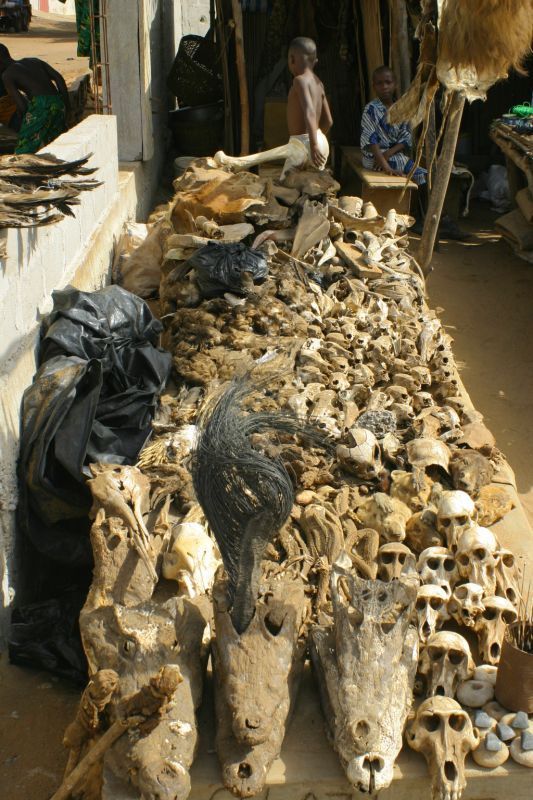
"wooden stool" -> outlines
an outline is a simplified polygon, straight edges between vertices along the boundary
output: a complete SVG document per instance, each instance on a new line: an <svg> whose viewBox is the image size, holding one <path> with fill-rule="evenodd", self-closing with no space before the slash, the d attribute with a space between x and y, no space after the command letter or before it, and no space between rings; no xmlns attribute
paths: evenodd
<svg viewBox="0 0 533 800"><path fill-rule="evenodd" d="M346 162L360 178L362 185L362 197L365 202L372 202L381 216L386 216L387 212L393 208L399 213L408 214L410 210L411 196L411 190L419 188L412 180L406 184L406 179L402 177L390 176L384 173L366 169L362 165L362 156L360 148L344 146L341 148L342 156Z"/></svg>

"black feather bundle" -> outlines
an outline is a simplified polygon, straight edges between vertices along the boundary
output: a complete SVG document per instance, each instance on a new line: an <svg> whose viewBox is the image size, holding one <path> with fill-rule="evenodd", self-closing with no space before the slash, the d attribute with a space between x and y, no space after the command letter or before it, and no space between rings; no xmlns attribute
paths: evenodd
<svg viewBox="0 0 533 800"><path fill-rule="evenodd" d="M247 378L236 379L226 391L204 410L199 419L199 435L191 466L196 495L218 544L229 581L228 596L233 624L238 633L242 633L252 620L258 594L262 560L266 547L288 518L294 501L294 490L288 473L281 461L268 457L252 447L251 435L268 431L288 433L306 433L306 423L284 413L248 412L243 408L243 400L258 388Z"/></svg>

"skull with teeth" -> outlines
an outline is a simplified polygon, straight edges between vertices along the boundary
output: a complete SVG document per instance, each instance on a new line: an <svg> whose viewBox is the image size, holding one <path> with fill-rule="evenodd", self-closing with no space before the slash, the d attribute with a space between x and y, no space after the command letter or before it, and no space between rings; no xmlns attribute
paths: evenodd
<svg viewBox="0 0 533 800"><path fill-rule="evenodd" d="M504 548L500 548L495 551L496 566L495 564L497 593L506 598L516 607L520 600L520 592L518 578L518 570L514 554L510 551Z"/></svg>
<svg viewBox="0 0 533 800"><path fill-rule="evenodd" d="M382 545L379 550L377 558L378 564L378 578L383 581L388 582L392 580L399 579L404 572L415 570L416 566L415 558L408 547L400 542L392 542Z"/></svg>
<svg viewBox="0 0 533 800"><path fill-rule="evenodd" d="M474 628L478 637L479 651L484 662L493 665L499 662L503 637L507 625L516 622L518 615L512 604L508 599L497 596L488 596L483 600L484 608L482 613L477 619Z"/></svg>
<svg viewBox="0 0 533 800"><path fill-rule="evenodd" d="M479 584L483 587L485 594L490 595L494 594L496 589L496 577L495 572L496 560L495 556L498 546L496 538L488 529L475 525L461 534L457 543L456 557L459 573L462 578L470 582Z"/></svg>
<svg viewBox="0 0 533 800"><path fill-rule="evenodd" d="M479 734L473 727L468 715L455 700L448 697L437 697L426 699L419 707L415 717L408 726L406 733L407 742L412 749L423 754L428 763L432 785L432 797L436 800L460 800L466 785L465 766L465 756L479 745Z"/></svg>
<svg viewBox="0 0 533 800"><path fill-rule="evenodd" d="M458 683L472 677L475 668L468 643L460 634L448 631L438 631L430 636L420 658L419 671L426 679L428 696L443 695L450 697L454 696Z"/></svg>
<svg viewBox="0 0 533 800"><path fill-rule="evenodd" d="M457 566L453 555L447 548L441 547L429 547L421 553L418 560L417 567L421 580L422 584L434 584L441 587L446 593L449 598L458 579Z"/></svg>
<svg viewBox="0 0 533 800"><path fill-rule="evenodd" d="M455 551L459 538L463 532L467 530L475 524L477 511L474 502L465 491L456 490L444 493L438 507L437 514L437 528L441 534L445 537L448 549Z"/></svg>
<svg viewBox="0 0 533 800"><path fill-rule="evenodd" d="M336 451L337 457L344 469L355 474L365 480L371 480L377 477L382 470L381 452L378 441L371 431L361 428L352 428L347 434L347 443L338 445Z"/></svg>
<svg viewBox="0 0 533 800"><path fill-rule="evenodd" d="M466 627L473 628L484 608L482 600L483 596L483 587L474 583L464 583L455 587L448 604L448 610L455 621Z"/></svg>
<svg viewBox="0 0 533 800"><path fill-rule="evenodd" d="M417 621L418 632L420 641L425 643L428 639L449 617L447 606L448 597L445 591L441 587L430 584L426 584L419 587L415 606Z"/></svg>

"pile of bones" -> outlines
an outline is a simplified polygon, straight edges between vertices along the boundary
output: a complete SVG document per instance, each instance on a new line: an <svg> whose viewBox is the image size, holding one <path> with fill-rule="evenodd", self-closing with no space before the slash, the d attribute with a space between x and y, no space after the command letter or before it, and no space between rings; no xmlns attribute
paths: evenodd
<svg viewBox="0 0 533 800"><path fill-rule="evenodd" d="M518 618L521 581L514 554L502 547L491 527L514 507L506 487L492 482L501 457L487 428L461 388L448 334L426 302L423 278L407 248L409 219L390 212L385 219L357 197L338 197L339 186L328 174L307 170L290 173L282 185L271 168L258 175L221 169L208 159L195 162L175 184L176 195L152 229L164 251L159 292L166 347L173 353L173 384L162 398L152 437L136 466L92 465L94 578L80 622L91 677L77 716L64 735L70 754L67 776L118 719L126 730L76 786L75 797L186 798L198 739L196 720L209 654L214 675L216 744L224 786L240 797L262 792L270 765L280 753L307 654L319 687L328 736L354 789L372 794L390 785L403 740L427 759L434 798L459 800L465 786L465 756L490 769L509 758L533 766L532 724L525 713L508 713L493 697L504 627ZM238 376L243 382L234 403L245 417L280 412L306 423L317 434L308 439L296 432L256 433L251 444L262 457L281 463L291 479L293 495L287 519L256 557L251 611L233 608L219 549L193 487L191 460L205 399L217 400ZM269 274L255 284L252 272L242 270L241 285L206 297L188 260L208 243L229 244L244 241L264 258Z"/></svg>

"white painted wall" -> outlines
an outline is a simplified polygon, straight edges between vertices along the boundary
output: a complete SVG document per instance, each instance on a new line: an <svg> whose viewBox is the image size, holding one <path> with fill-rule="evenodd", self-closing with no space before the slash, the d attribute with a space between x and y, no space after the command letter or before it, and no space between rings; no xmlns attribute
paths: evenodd
<svg viewBox="0 0 533 800"><path fill-rule="evenodd" d="M75 216L66 218L55 224L29 229L9 229L6 234L7 258L0 262L0 404L0 645L5 635L9 617L8 609L15 596L15 512L17 500L16 467L19 440L20 408L23 392L30 384L37 367L36 355L41 317L52 309L51 292L72 283L85 290L95 290L108 282L114 243L120 234L125 221L136 217L136 184L134 172L119 174L116 120L111 116L91 116L56 140L44 150L64 159L75 159L93 152L89 164L98 169L94 176L103 182L100 187L80 194L80 204L74 208Z"/></svg>
<svg viewBox="0 0 533 800"><path fill-rule="evenodd" d="M60 2L60 0L48 0L48 12L61 15L75 15L75 0L68 0L64 3ZM39 0L31 0L32 8L37 11L41 10Z"/></svg>

